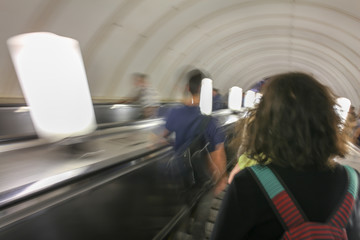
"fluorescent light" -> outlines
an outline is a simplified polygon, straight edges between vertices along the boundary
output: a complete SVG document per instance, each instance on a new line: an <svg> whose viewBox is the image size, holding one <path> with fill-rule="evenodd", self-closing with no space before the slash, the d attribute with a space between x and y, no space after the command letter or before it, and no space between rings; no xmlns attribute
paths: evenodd
<svg viewBox="0 0 360 240"><path fill-rule="evenodd" d="M212 112L212 90L213 92L212 84L212 80L208 78L204 78L202 81L201 87L200 98L200 109L203 114L210 115Z"/></svg>
<svg viewBox="0 0 360 240"><path fill-rule="evenodd" d="M22 107L17 108L14 112L18 113L25 112L29 112L29 107L22 106Z"/></svg>
<svg viewBox="0 0 360 240"><path fill-rule="evenodd" d="M244 107L249 108L253 108L255 103L255 97L256 95L254 91L250 90L249 90L245 93L244 102Z"/></svg>
<svg viewBox="0 0 360 240"><path fill-rule="evenodd" d="M113 104L110 109L116 109L121 107L121 105L117 104Z"/></svg>
<svg viewBox="0 0 360 240"><path fill-rule="evenodd" d="M260 93L256 93L255 96L254 104L259 104L261 99L263 95Z"/></svg>
<svg viewBox="0 0 360 240"><path fill-rule="evenodd" d="M15 36L7 40L8 46L22 90L31 114L35 129L38 135L51 141L56 141L68 137L79 136L87 134L91 132L95 129L96 125L95 117L83 62L78 41L50 33L41 32L39 33L31 33Z"/></svg>
<svg viewBox="0 0 360 240"><path fill-rule="evenodd" d="M335 110L340 117L341 119L342 125L345 123L349 110L350 110L351 102L349 99L342 97L338 98L336 100L337 105L334 106ZM342 128L343 126L341 126L341 127Z"/></svg>
<svg viewBox="0 0 360 240"><path fill-rule="evenodd" d="M243 92L242 88L235 86L231 88L230 88L229 92L228 105L229 109L233 110L234 111L239 111L241 110L242 100L242 96Z"/></svg>

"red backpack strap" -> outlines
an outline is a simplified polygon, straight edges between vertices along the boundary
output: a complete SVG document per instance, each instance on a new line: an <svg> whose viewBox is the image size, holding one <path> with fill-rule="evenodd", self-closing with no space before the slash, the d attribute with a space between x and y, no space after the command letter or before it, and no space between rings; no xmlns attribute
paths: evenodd
<svg viewBox="0 0 360 240"><path fill-rule="evenodd" d="M333 226L341 228L345 228L349 219L349 218L354 206L356 198L358 194L359 185L358 176L356 172L352 167L348 166L343 166L346 170L348 178L348 184L347 191L345 195L344 199L340 205L336 210L335 212L328 221Z"/></svg>
<svg viewBox="0 0 360 240"><path fill-rule="evenodd" d="M300 207L296 204L294 199L290 197L290 193L289 190L286 190L286 186L280 182L281 179L277 177L274 173L269 167L260 165L257 165L250 167L250 172L266 197L285 230L299 225L303 223L307 220Z"/></svg>

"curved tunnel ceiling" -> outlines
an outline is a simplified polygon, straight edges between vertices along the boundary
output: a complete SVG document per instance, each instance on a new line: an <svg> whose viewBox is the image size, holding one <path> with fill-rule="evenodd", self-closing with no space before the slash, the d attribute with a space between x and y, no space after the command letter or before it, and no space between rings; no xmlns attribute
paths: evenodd
<svg viewBox="0 0 360 240"><path fill-rule="evenodd" d="M14 102L22 100L22 95L5 42L9 37L26 32L47 31L76 39L80 42L90 89L94 101L110 101L130 96L133 88L130 76L132 72L143 72L149 75L151 83L160 93L162 100L176 100L181 98L184 85L182 78L185 72L191 67L196 67L206 70L212 77L215 85L224 93L232 86L236 85L246 89L260 80L274 74L290 71L302 71L312 74L323 83L331 87L337 95L348 97L357 108L360 102L360 20L360 2L356 0L308 0L225 0L104 0L100 1L90 0L34 0L24 1L2 0L0 4L0 98L1 102Z"/></svg>

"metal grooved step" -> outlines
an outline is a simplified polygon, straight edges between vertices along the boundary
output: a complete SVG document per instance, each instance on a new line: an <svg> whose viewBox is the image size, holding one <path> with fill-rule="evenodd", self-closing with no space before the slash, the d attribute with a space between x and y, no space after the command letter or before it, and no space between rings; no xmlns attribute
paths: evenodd
<svg viewBox="0 0 360 240"><path fill-rule="evenodd" d="M227 188L217 196L212 199L211 206L209 210L207 220L205 224L205 238L203 239L195 239L194 235L193 234L193 230L195 219L194 221L194 216L190 216L188 220L183 223L172 237L171 237L167 240L206 240L210 239L211 234L216 220L217 215L226 192Z"/></svg>

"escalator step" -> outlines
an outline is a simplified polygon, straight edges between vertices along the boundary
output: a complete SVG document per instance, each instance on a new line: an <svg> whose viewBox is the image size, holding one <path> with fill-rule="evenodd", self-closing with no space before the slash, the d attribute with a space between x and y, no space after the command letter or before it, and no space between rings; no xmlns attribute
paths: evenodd
<svg viewBox="0 0 360 240"><path fill-rule="evenodd" d="M216 196L216 199L218 199L222 200L224 197L226 193L226 189L220 193Z"/></svg>
<svg viewBox="0 0 360 240"><path fill-rule="evenodd" d="M191 235L183 232L177 232L172 239L173 240L193 240Z"/></svg>
<svg viewBox="0 0 360 240"><path fill-rule="evenodd" d="M211 234L213 229L214 225L213 223L207 222L205 226L205 231L207 236L208 234L209 238Z"/></svg>
<svg viewBox="0 0 360 240"><path fill-rule="evenodd" d="M210 208L214 209L219 210L222 202L222 200L215 198L214 198L212 202L212 207Z"/></svg>
<svg viewBox="0 0 360 240"><path fill-rule="evenodd" d="M209 222L214 223L218 214L218 211L214 209L210 209L210 211L208 219Z"/></svg>

